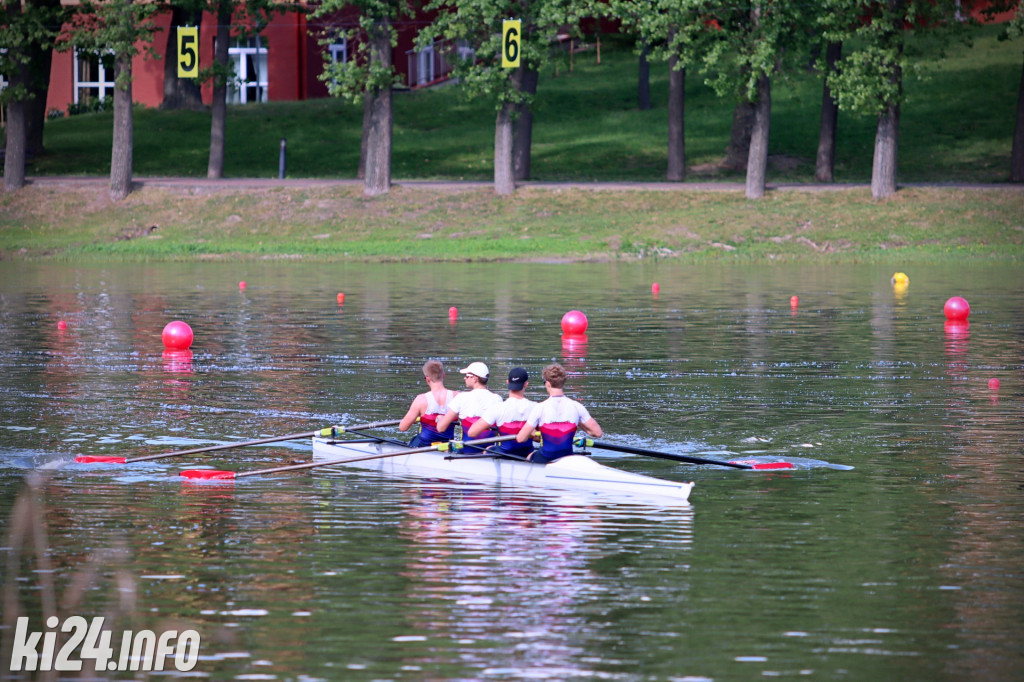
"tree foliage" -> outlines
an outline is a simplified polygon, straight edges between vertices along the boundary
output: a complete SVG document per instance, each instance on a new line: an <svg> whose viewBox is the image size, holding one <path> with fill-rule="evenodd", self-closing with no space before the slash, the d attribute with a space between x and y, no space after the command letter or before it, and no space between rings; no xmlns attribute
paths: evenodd
<svg viewBox="0 0 1024 682"><path fill-rule="evenodd" d="M328 45L342 38L346 39L350 49L348 61L332 62L329 55L325 53L325 64L320 79L327 85L330 95L361 103L367 90L376 91L394 86L399 77L392 65L373 58L371 54L374 39L381 30L386 31L386 39L393 48L397 43L397 34L394 28L394 22L413 13L415 6L413 0L325 0L311 15L328 25L320 39L321 45ZM358 10L357 14L335 23L338 13L351 8Z"/></svg>
<svg viewBox="0 0 1024 682"><path fill-rule="evenodd" d="M513 70L501 67L502 43L502 24L505 19L519 19L522 23L520 50L521 70L537 72L550 65L565 60L565 53L559 49L558 35L580 38L579 20L598 14L598 6L590 0L431 0L427 8L439 12L436 21L420 33L418 44L424 47L436 40L461 41L473 48L473 57L456 58L454 73L468 96L484 97L493 103L496 110L507 104L530 104L533 95L519 87L513 76Z"/></svg>
<svg viewBox="0 0 1024 682"><path fill-rule="evenodd" d="M0 58L0 70L7 78L9 85L0 91L0 104L16 99L21 100L30 96L28 82L18 82L13 77L21 68L28 67L31 78L49 78L49 73L40 73L38 69L33 69L30 56L33 45L49 50L54 46L57 33L54 27L60 25L66 11L60 7L47 3L18 0L0 0L0 45L7 50Z"/></svg>

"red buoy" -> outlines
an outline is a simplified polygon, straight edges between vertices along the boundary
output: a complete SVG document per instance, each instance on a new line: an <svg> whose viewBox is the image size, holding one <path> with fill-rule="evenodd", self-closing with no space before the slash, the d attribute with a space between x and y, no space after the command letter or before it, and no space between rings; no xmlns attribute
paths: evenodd
<svg viewBox="0 0 1024 682"><path fill-rule="evenodd" d="M340 292L337 295L337 303L340 305L344 304L345 298L345 294Z"/></svg>
<svg viewBox="0 0 1024 682"><path fill-rule="evenodd" d="M799 304L799 297L795 295L790 297L790 302L791 308L797 308Z"/></svg>
<svg viewBox="0 0 1024 682"><path fill-rule="evenodd" d="M58 330L62 330L60 331L66 330L67 326L67 325L66 321L62 320L58 321L57 326Z"/></svg>
<svg viewBox="0 0 1024 682"><path fill-rule="evenodd" d="M660 284L656 282L654 282L651 286L651 290L653 294L657 295L660 291Z"/></svg>
<svg viewBox="0 0 1024 682"><path fill-rule="evenodd" d="M1000 387L1000 380L997 378L990 378L988 381L988 387L993 390L998 390Z"/></svg>
<svg viewBox="0 0 1024 682"><path fill-rule="evenodd" d="M246 289L247 285L248 284L244 281L240 281L238 284L239 289L242 290Z"/></svg>
<svg viewBox="0 0 1024 682"><path fill-rule="evenodd" d="M563 315L561 322L561 328L564 334L573 335L582 335L587 331L588 325L588 321L585 314L576 310L571 310Z"/></svg>
<svg viewBox="0 0 1024 682"><path fill-rule="evenodd" d="M177 320L169 323L164 327L162 334L162 340L166 349L171 350L185 350L189 349L193 341L194 337L193 331L189 325L182 321Z"/></svg>
<svg viewBox="0 0 1024 682"><path fill-rule="evenodd" d="M450 320L456 320L458 316L458 311L457 307L453 306L448 309L448 315Z"/></svg>
<svg viewBox="0 0 1024 682"><path fill-rule="evenodd" d="M944 313L947 319L951 321L966 321L970 313L970 307L968 302L960 296L955 296L948 299L944 306Z"/></svg>

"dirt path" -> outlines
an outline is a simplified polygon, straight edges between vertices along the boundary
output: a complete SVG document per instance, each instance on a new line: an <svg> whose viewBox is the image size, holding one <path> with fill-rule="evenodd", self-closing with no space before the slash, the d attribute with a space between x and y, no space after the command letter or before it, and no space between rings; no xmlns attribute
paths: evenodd
<svg viewBox="0 0 1024 682"><path fill-rule="evenodd" d="M352 179L295 178L234 178L216 179L177 177L137 177L133 180L137 187L187 188L199 191L216 191L222 189L259 189L286 188L295 189L340 186L359 187L363 181ZM551 182L527 181L518 183L518 187L523 189L619 191L742 192L746 190L743 181L729 182ZM399 180L392 183L397 187L447 192L491 188L494 184L488 181ZM105 176L35 176L27 179L30 184L41 187L55 186L72 187L106 187L110 180ZM789 191L822 192L870 188L869 183L767 183L769 191ZM1024 191L1024 184L951 183L902 183L900 187L946 187L958 189L1014 189Z"/></svg>

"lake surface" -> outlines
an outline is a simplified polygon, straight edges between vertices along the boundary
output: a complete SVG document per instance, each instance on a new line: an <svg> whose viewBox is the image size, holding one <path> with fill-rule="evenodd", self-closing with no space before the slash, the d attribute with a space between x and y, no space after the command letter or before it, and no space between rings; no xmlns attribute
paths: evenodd
<svg viewBox="0 0 1024 682"><path fill-rule="evenodd" d="M1024 274L1020 267L908 268L909 289L894 290L890 267L727 267L656 264L416 265L180 264L97 266L1 263L0 273L0 505L6 672L14 617L27 616L38 631L47 615L105 617L117 643L123 630L195 630L202 638L199 662L190 674L219 679L340 680L746 680L767 677L821 680L1012 680L1024 672ZM423 385L419 366L431 357L442 359L459 388L457 369L476 359L489 363L497 391L511 365L531 371L530 397L542 398L541 368L558 360L572 372L566 392L586 404L613 442L719 459L765 457L799 462L793 471L748 472L593 451L599 462L695 485L689 505L665 506L588 495L383 477L373 472L320 469L220 483L182 481L177 472L197 465L244 471L309 460L307 440L125 465L74 464L76 453L135 456L399 417ZM190 354L164 353L160 330L174 318L189 322L196 335ZM559 319L572 308L589 316L586 339L562 339ZM946 324L942 304L956 294L971 302L969 326Z"/></svg>

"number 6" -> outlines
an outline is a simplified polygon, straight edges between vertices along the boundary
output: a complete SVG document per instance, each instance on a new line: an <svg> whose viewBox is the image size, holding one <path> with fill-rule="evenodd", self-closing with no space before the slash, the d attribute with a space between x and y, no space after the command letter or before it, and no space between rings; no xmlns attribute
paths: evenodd
<svg viewBox="0 0 1024 682"><path fill-rule="evenodd" d="M520 50L521 20L503 20L502 61L502 68L517 68L520 64Z"/></svg>

